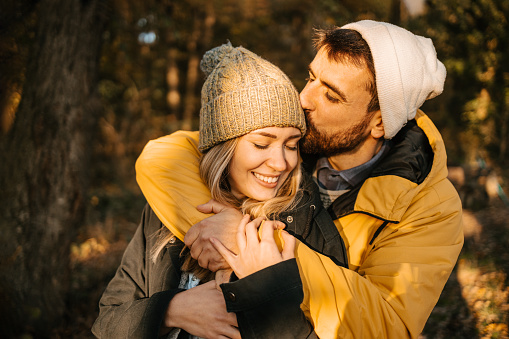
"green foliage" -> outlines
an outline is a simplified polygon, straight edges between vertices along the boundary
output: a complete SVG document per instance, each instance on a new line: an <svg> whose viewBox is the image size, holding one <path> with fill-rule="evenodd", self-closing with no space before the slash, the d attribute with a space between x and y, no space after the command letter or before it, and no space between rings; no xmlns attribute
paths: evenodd
<svg viewBox="0 0 509 339"><path fill-rule="evenodd" d="M463 143L452 148L461 150L465 157L462 161L470 161L482 154L487 153L492 165L499 168L507 164L507 159L509 113L508 109L509 67L509 50L506 43L509 39L509 29L507 20L509 13L509 2L502 0L429 0L427 15L413 22L410 26L423 35L433 39L438 55L448 69L447 92L438 100L443 107L437 114L440 127L451 130L457 137L452 143Z"/></svg>

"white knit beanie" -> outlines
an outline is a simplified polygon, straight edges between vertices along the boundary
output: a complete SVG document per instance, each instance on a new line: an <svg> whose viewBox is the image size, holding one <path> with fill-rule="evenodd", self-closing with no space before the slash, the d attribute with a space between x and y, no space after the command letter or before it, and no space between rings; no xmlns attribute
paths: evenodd
<svg viewBox="0 0 509 339"><path fill-rule="evenodd" d="M417 110L423 104L425 100L433 98L442 93L446 75L445 66L437 59L436 52L431 39L416 35L400 27L388 23L364 20L346 25L340 28L354 30L360 33L369 46L372 54L374 63L377 89L386 139L392 139L406 123L414 118Z"/></svg>

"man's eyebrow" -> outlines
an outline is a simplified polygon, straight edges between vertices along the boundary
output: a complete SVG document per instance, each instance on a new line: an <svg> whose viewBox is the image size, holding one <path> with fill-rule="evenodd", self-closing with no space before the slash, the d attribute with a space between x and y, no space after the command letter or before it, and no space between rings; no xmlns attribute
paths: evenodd
<svg viewBox="0 0 509 339"><path fill-rule="evenodd" d="M321 83L328 88L338 95L341 99L342 101L347 102L348 102L346 96L343 91L342 91L333 84L330 83L322 80L320 80ZM309 73L314 77L315 77L314 73L311 67L311 65L309 65L308 68Z"/></svg>

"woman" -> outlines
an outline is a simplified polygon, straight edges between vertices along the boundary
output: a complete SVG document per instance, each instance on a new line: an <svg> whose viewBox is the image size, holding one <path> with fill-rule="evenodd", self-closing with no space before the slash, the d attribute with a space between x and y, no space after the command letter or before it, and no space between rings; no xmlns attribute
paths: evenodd
<svg viewBox="0 0 509 339"><path fill-rule="evenodd" d="M207 75L202 91L199 142L196 146L196 132L179 132L171 136L173 145L171 155L179 162L174 162L180 176L172 179L172 191L183 196L173 196L174 204L161 213L151 201L158 198L156 193L147 198L154 212L147 206L141 225L126 250L120 267L101 298L99 316L92 329L97 337L155 337L168 334L183 336L185 332L174 329L180 328L195 336L240 338L234 314L208 309L214 302L203 305L202 301L214 298L220 302L223 295L216 289L212 273L199 267L185 250L181 256L183 232L182 226L193 222L189 217L195 205L190 205L188 201L205 202L211 198L235 206L247 215L239 225L241 242L254 237L255 230L264 218L275 218L279 211L295 208L305 202L302 210L316 209L304 191L297 196L301 176L297 143L305 131L305 119L300 104L298 94L288 78L275 66L243 48L233 48L229 43L207 52L200 65ZM270 241L269 249L258 247L258 262L243 266L238 272L241 277L293 257L293 238L283 231L282 240L288 245L280 253L271 234L276 224L268 221L262 231L262 238ZM203 152L200 162L200 178L191 170L196 164L197 158L189 157L189 149ZM205 330L198 324L205 318L215 316ZM319 246L337 248L326 241L318 240ZM300 312L299 301L290 307ZM311 233L312 237L320 239L320 233ZM217 324L229 324L229 326L214 326ZM151 170L158 170L155 163ZM157 153L157 147L150 150Z"/></svg>

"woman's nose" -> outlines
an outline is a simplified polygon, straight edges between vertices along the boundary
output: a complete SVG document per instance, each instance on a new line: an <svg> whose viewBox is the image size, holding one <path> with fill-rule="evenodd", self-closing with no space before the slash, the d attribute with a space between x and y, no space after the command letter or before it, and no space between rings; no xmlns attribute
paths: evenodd
<svg viewBox="0 0 509 339"><path fill-rule="evenodd" d="M285 171L287 167L287 164L284 147L283 149L277 149L272 152L271 153L270 157L267 161L267 165L276 171L280 172Z"/></svg>

